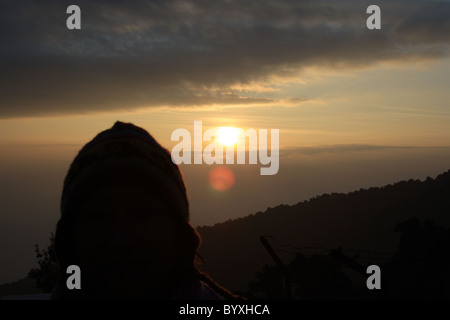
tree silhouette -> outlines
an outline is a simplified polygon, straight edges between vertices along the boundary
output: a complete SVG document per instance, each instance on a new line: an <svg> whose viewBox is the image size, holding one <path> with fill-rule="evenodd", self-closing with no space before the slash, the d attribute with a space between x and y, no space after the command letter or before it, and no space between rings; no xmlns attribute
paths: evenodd
<svg viewBox="0 0 450 320"><path fill-rule="evenodd" d="M392 261L386 265L389 279L389 289L388 293L390 298L425 299L446 299L450 298L450 275L448 271L450 270L450 229L439 226L430 220L426 220L422 223L414 217L397 225L395 231L401 234L399 247Z"/></svg>
<svg viewBox="0 0 450 320"><path fill-rule="evenodd" d="M53 248L54 234L53 236L53 232L50 237L50 245L45 249L41 250L37 244L35 246L35 251L37 260L38 268L34 268L29 271L28 276L36 281L36 287L41 289L46 293L50 293L56 284L58 277L58 266L56 261L56 257Z"/></svg>

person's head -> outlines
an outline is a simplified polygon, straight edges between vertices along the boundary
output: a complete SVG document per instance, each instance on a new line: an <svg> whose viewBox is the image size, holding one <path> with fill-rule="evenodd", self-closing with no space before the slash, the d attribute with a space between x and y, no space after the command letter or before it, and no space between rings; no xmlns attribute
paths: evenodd
<svg viewBox="0 0 450 320"><path fill-rule="evenodd" d="M82 276L82 289L75 293L84 297L103 298L163 298L169 296L173 286L184 277L194 270L194 260L200 239L198 235L189 223L189 205L183 178L179 169L172 161L169 152L155 141L151 135L143 129L128 123L116 122L112 128L102 132L82 148L74 160L65 179L61 202L61 217L58 223L55 238L55 248L62 275L69 265L79 265Z"/></svg>

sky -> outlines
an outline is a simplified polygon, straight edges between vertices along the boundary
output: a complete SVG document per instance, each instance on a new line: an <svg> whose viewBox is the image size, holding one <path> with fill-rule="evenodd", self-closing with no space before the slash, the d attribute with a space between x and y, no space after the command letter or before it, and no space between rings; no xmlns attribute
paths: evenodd
<svg viewBox="0 0 450 320"><path fill-rule="evenodd" d="M70 164L79 149L99 132L112 126L116 120L131 122L148 130L162 145L171 150L176 143L170 139L173 131L181 127L193 132L194 121L202 121L204 129L230 126L245 129L280 129L280 161L278 174L271 176L260 176L259 165L226 165L234 176L234 184L225 191L214 190L209 181L210 172L217 166L181 164L191 202L191 222L195 225L208 225L248 215L281 204L292 204L326 192L344 192L392 183L405 179L433 177L450 168L450 93L447 86L450 81L450 1L375 1L381 9L381 30L368 30L366 9L374 1L235 1L51 1L4 0L0 12L0 260L0 283L20 279L34 265L34 243L45 245L59 217L59 203L63 180ZM66 9L71 3L81 7L81 30L68 30Z"/></svg>

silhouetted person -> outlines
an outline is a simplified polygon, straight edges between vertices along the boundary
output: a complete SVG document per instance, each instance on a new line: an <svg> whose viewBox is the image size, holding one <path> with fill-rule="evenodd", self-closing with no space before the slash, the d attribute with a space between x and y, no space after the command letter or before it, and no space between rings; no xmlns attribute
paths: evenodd
<svg viewBox="0 0 450 320"><path fill-rule="evenodd" d="M52 294L53 299L99 298L104 299L226 299L235 297L195 268L194 261L200 241L199 236L189 222L189 204L182 175L178 167L172 162L170 153L164 148L146 131L129 123L116 122L112 128L102 132L82 148L74 160L65 179L61 202L61 215L55 235L55 249L60 267L61 277ZM81 270L81 290L70 290L66 288L66 270L69 265L78 265Z"/></svg>

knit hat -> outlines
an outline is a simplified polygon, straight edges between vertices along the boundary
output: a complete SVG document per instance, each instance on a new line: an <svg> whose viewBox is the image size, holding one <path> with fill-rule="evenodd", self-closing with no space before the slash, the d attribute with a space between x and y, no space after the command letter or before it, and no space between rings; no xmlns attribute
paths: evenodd
<svg viewBox="0 0 450 320"><path fill-rule="evenodd" d="M91 141L83 147L73 161L64 182L61 203L61 218L65 217L76 202L80 193L88 186L99 185L103 183L98 177L107 177L121 171L131 172L130 170L150 183L170 198L171 205L175 205L184 221L189 222L189 207L185 184L181 173L177 165L172 162L170 152L159 144L147 131L130 123L125 123L117 121L113 127L100 133Z"/></svg>

